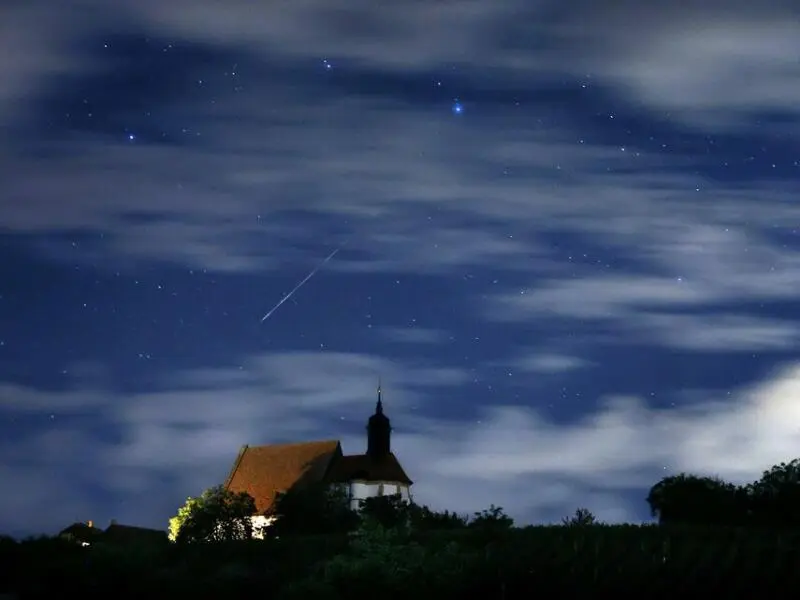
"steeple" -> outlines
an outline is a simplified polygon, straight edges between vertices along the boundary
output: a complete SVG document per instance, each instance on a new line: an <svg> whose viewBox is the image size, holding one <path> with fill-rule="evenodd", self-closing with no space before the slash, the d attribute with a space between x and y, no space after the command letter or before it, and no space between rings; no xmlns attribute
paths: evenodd
<svg viewBox="0 0 800 600"><path fill-rule="evenodd" d="M389 455L391 451L390 447L391 427L390 420L383 414L382 395L381 385L379 380L377 392L377 400L375 412L368 420L367 430L368 434L367 447L367 455L373 458L378 458Z"/></svg>

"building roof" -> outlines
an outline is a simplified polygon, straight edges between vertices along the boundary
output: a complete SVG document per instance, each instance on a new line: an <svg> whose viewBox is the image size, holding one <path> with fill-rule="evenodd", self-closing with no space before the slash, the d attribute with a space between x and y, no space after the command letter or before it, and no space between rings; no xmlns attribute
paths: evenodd
<svg viewBox="0 0 800 600"><path fill-rule="evenodd" d="M342 456L335 461L328 478L332 481L344 482L357 480L371 482L397 482L409 485L413 483L407 475L393 453L380 457L373 457L366 454Z"/></svg>
<svg viewBox="0 0 800 600"><path fill-rule="evenodd" d="M340 443L335 440L257 446L243 446L225 483L225 488L233 492L246 492L254 498L258 513L261 514L271 508L278 492L284 492L299 484L319 482L325 479L334 458L340 457L342 453Z"/></svg>
<svg viewBox="0 0 800 600"><path fill-rule="evenodd" d="M131 543L155 543L166 542L168 539L166 531L122 524L112 523L106 529L103 535L103 541L126 544Z"/></svg>
<svg viewBox="0 0 800 600"><path fill-rule="evenodd" d="M94 526L91 521L87 523L74 523L60 532L57 536L72 538L79 542L93 543L98 542L120 544L147 542L158 542L168 540L166 531L134 526L118 524L114 521L104 530Z"/></svg>
<svg viewBox="0 0 800 600"><path fill-rule="evenodd" d="M70 537L80 542L90 542L97 539L102 536L104 530L94 527L91 522L76 522L59 532L58 537Z"/></svg>

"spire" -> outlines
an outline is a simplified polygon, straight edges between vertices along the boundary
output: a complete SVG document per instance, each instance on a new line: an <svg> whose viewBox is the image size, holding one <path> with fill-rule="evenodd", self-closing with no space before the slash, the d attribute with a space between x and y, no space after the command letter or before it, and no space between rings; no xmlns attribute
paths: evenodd
<svg viewBox="0 0 800 600"><path fill-rule="evenodd" d="M385 415L383 411L381 382L379 377L377 392L377 400L375 412L368 420L367 430L368 434L367 447L367 454L372 457L377 458L391 454L390 445L391 427L390 420Z"/></svg>

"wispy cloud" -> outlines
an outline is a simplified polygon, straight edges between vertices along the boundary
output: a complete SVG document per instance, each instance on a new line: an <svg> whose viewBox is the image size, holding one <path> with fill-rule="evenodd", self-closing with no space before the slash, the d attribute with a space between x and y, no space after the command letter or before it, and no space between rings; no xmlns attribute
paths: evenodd
<svg viewBox="0 0 800 600"><path fill-rule="evenodd" d="M517 371L535 373L562 373L592 366L592 362L579 357L565 354L553 353L547 353L535 351L518 357L509 362L508 367Z"/></svg>
<svg viewBox="0 0 800 600"><path fill-rule="evenodd" d="M633 332L637 339L648 339L678 349L720 352L752 352L793 349L800 341L800 327L792 321L730 314L685 315L671 314L647 314L642 316L640 329Z"/></svg>
<svg viewBox="0 0 800 600"><path fill-rule="evenodd" d="M48 142L48 159L15 148L23 136L7 138L0 174L8 201L0 209L5 228L17 232L103 232L96 253L120 260L164 260L224 271L256 271L275 267L277 250L309 241L284 214L294 206L330 217L331 230L321 236L329 245L351 238L350 251L331 267L357 271L443 272L482 265L547 272L557 263L540 236L554 231L603 236L613 246L666 255L679 249L684 231L715 231L727 226L732 237L756 234L761 226L800 221L800 209L780 183L742 190L663 169L681 161L639 148L631 152L586 141L567 123L549 127L498 116L490 104L480 109L481 128L452 118L438 107L411 107L402 99L349 93L344 83L323 94L270 71L276 55L309 67L326 57L346 68L402 75L437 70L452 62L496 68L498 85L518 90L518 80L559 70L591 85L605 85L655 111L726 130L763 111L797 113L799 66L788 60L797 44L789 5L778 1L754 11L743 3L688 2L679 12L665 3L618 3L600 10L592 3L576 0L567 11L547 2L489 6L475 2L450 6L413 2L396 11L361 3L297 2L280 10L255 10L247 3L193 2L191 12L181 3L144 2L122 4L120 9L156 39L235 48L242 57L247 94L220 94L214 105L188 92L180 107L181 121L202 123L187 142L161 146L143 136L135 144L77 132ZM84 0L82 12L35 4L13 9L3 24L36 40L33 52L13 51L26 62L8 61L1 67L6 101L16 116L36 105L29 99L47 94L46 82L58 76L101 75L111 59L97 59L103 51L83 52L90 35L112 30L113 15L94 0ZM456 69L453 84L480 97L482 88ZM512 42L539 38L546 42L536 51ZM739 85L744 67L757 84ZM131 214L151 214L152 220L130 220ZM762 283L775 283L777 275L761 274ZM664 282L662 290L671 296L679 294ZM457 228L443 213L464 223ZM305 134L294 126L302 120Z"/></svg>
<svg viewBox="0 0 800 600"><path fill-rule="evenodd" d="M780 111L796 114L800 93L797 62L798 42L795 32L796 14L789 0L773 0L756 8L742 1L694 0L682 3L679 9L667 2L653 2L643 5L627 0L604 6L585 0L575 0L567 6L546 0L489 5L474 1L445 6L412 1L396 9L379 8L366 2L321 2L309 0L278 9L265 6L255 10L249 3L231 0L223 7L211 1L163 3L153 0L115 5L115 13L167 40L187 40L245 48L264 57L278 53L294 58L327 59L400 72L436 70L447 64L467 64L494 69L513 80L543 72L566 71L577 77L607 79L620 95L632 95L654 109L674 111L670 118L713 123L722 129L743 124L742 117L761 111ZM33 51L21 54L26 64L8 60L3 73L12 97L46 75L67 71L75 65L64 48L64 38L83 35L89 26L110 28L116 16L99 1L84 0L80 11L59 10L40 2L12 7L7 33L32 31L37 42L21 46ZM532 49L530 39L541 39L543 43Z"/></svg>
<svg viewBox="0 0 800 600"><path fill-rule="evenodd" d="M434 345L444 343L450 337L446 332L442 330L419 327L382 327L377 330L379 334L383 335L390 341L408 344L415 344Z"/></svg>
<svg viewBox="0 0 800 600"><path fill-rule="evenodd" d="M553 520L583 504L608 519L642 519L646 488L666 474L681 471L718 474L735 482L755 479L763 469L792 455L800 442L800 368L790 365L761 383L720 399L712 396L687 408L656 410L634 397L609 397L577 423L558 424L536 410L497 403L474 421L446 421L425 417L408 400L423 406L436 402L436 387L455 383L447 368L420 372L412 366L395 364L387 391L387 406L397 428L394 446L415 483L417 500L438 507L469 511L500 503L521 520ZM369 379L364 377L364 364L377 364L365 356L336 357L303 384L303 389L287 390L270 369L277 366L296 382L328 360L325 356L268 356L254 357L250 384L214 371L186 373L174 387L157 393L115 397L92 417L69 418L69 412L60 415L61 425L0 445L6 460L6 480L30 500L20 504L17 494L5 495L3 514L52 529L74 519L103 518L97 499L81 490L101 485L119 498L116 517L161 524L182 499L222 479L240 444L339 437L347 452L359 452L363 446L361 421L371 408ZM28 390L28 396L38 395L40 413L59 412L64 394ZM200 386L213 379L222 385L207 393L187 386L195 376ZM405 384L420 375L426 386L405 388ZM67 504L50 505L53 495L70 499ZM1 522L0 527L13 528L14 522ZM125 498L138 497L135 507Z"/></svg>

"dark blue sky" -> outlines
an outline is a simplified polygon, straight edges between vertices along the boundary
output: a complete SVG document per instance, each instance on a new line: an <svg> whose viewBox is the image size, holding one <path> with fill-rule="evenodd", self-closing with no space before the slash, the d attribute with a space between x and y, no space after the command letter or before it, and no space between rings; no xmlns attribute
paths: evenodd
<svg viewBox="0 0 800 600"><path fill-rule="evenodd" d="M394 449L415 483L416 499L431 506L470 512L498 504L522 522L554 522L582 505L609 521L648 519L645 493L663 475L683 471L711 473L740 483L800 453L800 314L796 302L800 279L800 16L790 2L691 1L677 6L667 2L404 2L390 7L350 0L256 6L242 0L181 2L85 0L69 7L36 1L10 4L0 22L0 94L0 482L0 530L23 535L90 519L163 527L184 499L223 479L241 445L339 437L348 453L361 452L379 376L395 430ZM336 248L337 254L262 324L261 318Z"/></svg>

